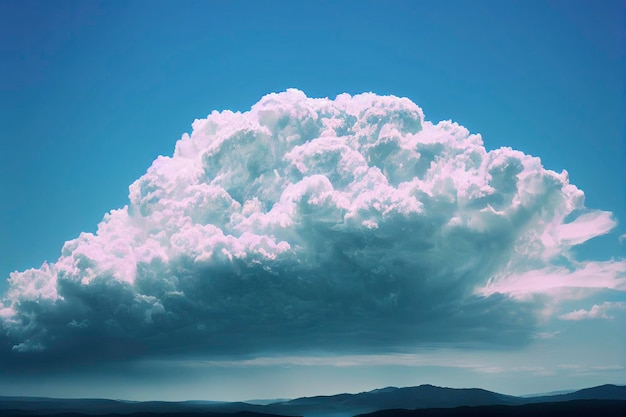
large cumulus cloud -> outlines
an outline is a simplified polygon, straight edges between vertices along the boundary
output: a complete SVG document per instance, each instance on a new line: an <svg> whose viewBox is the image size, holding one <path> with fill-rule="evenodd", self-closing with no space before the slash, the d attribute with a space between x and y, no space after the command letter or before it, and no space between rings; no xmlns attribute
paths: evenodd
<svg viewBox="0 0 626 417"><path fill-rule="evenodd" d="M626 261L587 262L574 259L569 249L615 227L611 213L584 209L584 193L569 183L567 174L544 169L539 159L508 148L486 151L481 138L449 120L435 124L425 121L421 109L409 100L370 94L338 96L335 100L308 98L299 90L267 95L247 113L217 112L193 123L193 132L179 140L172 157L159 157L142 177L130 186L129 205L106 215L95 234L85 233L65 244L57 262L10 276L9 289L0 305L2 364L78 361L95 357L114 359L182 354L233 355L306 349L356 352L405 349L425 343L486 344L498 346L529 340L548 296L564 296L570 288L625 290Z"/></svg>

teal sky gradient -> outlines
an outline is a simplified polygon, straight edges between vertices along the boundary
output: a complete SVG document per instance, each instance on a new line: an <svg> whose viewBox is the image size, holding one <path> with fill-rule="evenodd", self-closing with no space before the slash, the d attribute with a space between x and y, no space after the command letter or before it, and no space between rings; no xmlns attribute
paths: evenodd
<svg viewBox="0 0 626 417"><path fill-rule="evenodd" d="M585 192L587 207L611 211L619 225L609 234L596 238L575 250L580 256L601 261L624 256L626 246L617 239L626 233L626 174L624 82L625 74L625 1L588 1L338 1L301 2L287 1L1 1L0 6L0 225L0 294L6 290L9 273L39 267L43 261L55 262L64 243L85 231L93 232L105 213L128 203L128 186L145 172L157 155L171 155L176 142L196 118L204 118L213 110L246 111L265 94L297 87L311 97L334 97L338 94L369 92L407 97L424 109L425 118L434 122L450 119L483 136L487 150L507 146L541 158L544 166L554 171L568 170L571 182ZM606 382L626 382L626 339L613 333L626 319L624 310L613 320L593 326L571 322L564 326L585 326L586 337L608 337L607 364L591 361L575 380L556 372L535 383L537 368L513 372L474 370L470 377L460 377L462 368L424 368L415 373L395 366L342 368L301 366L254 368L255 379L275 372L284 387L304 374L312 377L309 392L255 391L251 384L241 394L218 388L217 377L230 379L234 387L246 372L217 369L204 379L195 372L191 380L211 384L223 399L331 393L324 382L329 374L342 375L342 386L330 391L352 391L380 386L425 383L475 385L515 394L580 387ZM559 352L561 348L580 342L564 339L538 341L549 347L547 358L563 358L574 366L581 351L594 357L593 346ZM67 396L35 382L23 380L14 393ZM116 396L121 372L104 378L112 389L79 395ZM94 376L67 376L67 390ZM186 391L169 399L199 398L201 391ZM140 373L137 379L151 386L150 377ZM357 383L379 374L370 386ZM541 362L530 349L528 363ZM466 362L492 360L480 355ZM592 367L620 365L622 370ZM614 294L614 301L624 301L624 295ZM8 389L8 384L0 378L0 388ZM567 332L555 323L553 331ZM492 359L507 364L505 356Z"/></svg>

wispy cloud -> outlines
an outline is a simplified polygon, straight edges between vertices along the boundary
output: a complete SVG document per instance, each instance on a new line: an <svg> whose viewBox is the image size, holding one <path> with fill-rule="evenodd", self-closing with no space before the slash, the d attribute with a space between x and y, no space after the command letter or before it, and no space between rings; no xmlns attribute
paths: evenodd
<svg viewBox="0 0 626 417"><path fill-rule="evenodd" d="M431 366L440 366L460 368L479 368L486 365L463 358L455 357L455 353L444 351L435 355L427 354L389 354L367 355L335 355L313 356L282 356L260 357L250 359L218 360L188 361L189 366L247 367L252 366L319 366L342 367L381 366L406 366L410 367Z"/></svg>
<svg viewBox="0 0 626 417"><path fill-rule="evenodd" d="M512 272L508 271L494 276L484 288L480 289L481 293L488 295L496 293L505 293L519 298L538 293L551 293L562 294L564 290L575 288L592 290L603 289L613 289L622 291L626 290L626 261L613 261L598 262L592 261L572 264L567 267L554 265L522 272ZM572 265L576 267L571 269Z"/></svg>
<svg viewBox="0 0 626 417"><path fill-rule="evenodd" d="M556 338L560 331L555 331L551 332L539 332L534 335L534 338L537 339L552 339Z"/></svg>

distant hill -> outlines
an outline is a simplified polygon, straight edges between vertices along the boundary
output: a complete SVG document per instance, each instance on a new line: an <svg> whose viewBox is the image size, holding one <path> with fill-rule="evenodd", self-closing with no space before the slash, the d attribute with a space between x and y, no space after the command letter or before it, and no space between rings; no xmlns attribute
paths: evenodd
<svg viewBox="0 0 626 417"><path fill-rule="evenodd" d="M300 398L280 403L267 405L269 411L276 413L295 414L307 416L347 416L379 410L393 408L405 408L409 409L420 408L471 406L500 404L507 405L523 404L523 399L516 397L500 394L477 388L463 389L442 388L430 385L422 385L417 387L397 388L390 387L357 394L342 394L330 396L321 396Z"/></svg>
<svg viewBox="0 0 626 417"><path fill-rule="evenodd" d="M241 412L270 413L264 410L264 406L245 403L232 402L191 401L175 402L155 401L137 402L101 399L62 399L35 397L0 397L0 416L5 417L7 410L20 411L27 415L49 415L63 413L77 413L87 415L129 415L135 413L156 413L160 414L173 413L226 413Z"/></svg>
<svg viewBox="0 0 626 417"><path fill-rule="evenodd" d="M64 417L74 413L71 417L80 417L85 415L146 417L150 416L167 417L195 416L200 417L221 417L225 413L249 413L247 414L228 414L229 417L247 417L265 415L320 417L351 417L356 415L386 410L445 409L461 410L457 407L508 406L518 410L517 406L538 406L523 408L519 410L543 410L541 404L550 403L568 403L574 401L582 401L581 406L617 407L626 401L626 386L604 385L559 395L551 395L528 398L511 396L476 388L463 389L445 388L428 385L402 388L388 387L356 394L342 394L327 396L306 397L266 404L262 400L253 404L242 402L218 402L202 401L162 402L158 401L138 402L97 399L61 399L30 397L0 397L0 416L5 417L31 417L45 415L51 417ZM585 402L589 400L602 400L602 402ZM447 416L447 412L435 415ZM625 417L626 413L619 416Z"/></svg>
<svg viewBox="0 0 626 417"><path fill-rule="evenodd" d="M408 409L453 408L463 406L480 406L503 405L511 406L529 404L578 400L626 400L626 386L604 385L559 395L544 396L528 398L505 395L477 388L465 389L443 388L430 385L422 385L414 387L400 388L390 387L357 394L343 394L328 396L306 397L280 403L267 405L267 411L279 414L303 415L307 417L350 417L359 414L388 409Z"/></svg>
<svg viewBox="0 0 626 417"><path fill-rule="evenodd" d="M626 400L626 386L620 386L609 384L588 388L564 394L543 396L528 398L524 398L528 402L553 402L579 400L590 399L615 400Z"/></svg>

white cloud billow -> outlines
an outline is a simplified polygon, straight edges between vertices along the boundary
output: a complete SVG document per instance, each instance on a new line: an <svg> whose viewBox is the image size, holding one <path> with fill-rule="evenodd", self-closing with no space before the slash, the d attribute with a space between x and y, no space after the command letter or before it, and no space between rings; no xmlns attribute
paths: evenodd
<svg viewBox="0 0 626 417"><path fill-rule="evenodd" d="M560 318L564 320L570 320L574 321L590 319L610 319L615 318L607 313L612 310L626 309L626 302L603 302L605 303L593 305L590 310L586 310L582 309L574 311L561 315Z"/></svg>
<svg viewBox="0 0 626 417"><path fill-rule="evenodd" d="M10 276L10 287L0 308L5 344L15 351L61 352L88 345L93 350L124 357L177 352L244 354L270 350L310 348L355 350L382 349L432 342L497 343L531 338L537 308L525 296L572 287L626 290L626 263L623 259L600 262L576 261L569 251L572 247L611 230L616 224L610 213L584 209L584 193L568 182L568 174L544 170L539 159L508 148L486 151L481 138L449 120L435 124L424 120L422 110L408 99L370 94L338 96L335 100L309 98L295 89L266 96L247 113L217 112L193 123L193 132L177 142L173 157L159 157L142 177L130 186L129 205L106 215L95 234L85 233L66 243L57 262Z"/></svg>

